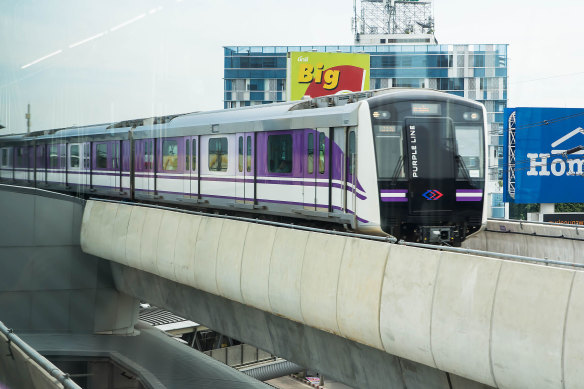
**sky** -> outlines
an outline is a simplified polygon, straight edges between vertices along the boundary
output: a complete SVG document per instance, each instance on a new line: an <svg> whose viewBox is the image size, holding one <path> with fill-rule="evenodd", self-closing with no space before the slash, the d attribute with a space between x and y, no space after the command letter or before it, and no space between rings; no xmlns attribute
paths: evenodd
<svg viewBox="0 0 584 389"><path fill-rule="evenodd" d="M17 133L26 131L25 112L31 104L31 131L223 108L223 45L353 45L352 22L353 0L103 0L97 1L75 0L1 0L0 5L0 124L6 127L1 133ZM434 10L436 37L441 44L509 44L509 73L508 88L509 106L584 107L584 52L581 40L581 17L584 13L584 2L577 0L554 2L519 0L434 0Z"/></svg>

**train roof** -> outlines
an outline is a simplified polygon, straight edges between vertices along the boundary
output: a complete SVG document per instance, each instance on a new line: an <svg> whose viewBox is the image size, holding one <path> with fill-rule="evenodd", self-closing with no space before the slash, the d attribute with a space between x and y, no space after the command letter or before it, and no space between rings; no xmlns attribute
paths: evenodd
<svg viewBox="0 0 584 389"><path fill-rule="evenodd" d="M269 104L256 106L172 115L85 126L81 126L37 132L28 134L0 137L3 143L18 142L24 140L48 141L58 139L74 140L90 137L94 140L108 140L127 139L130 131L135 139L151 138L154 132L156 137L165 137L242 132L271 131L308 128L357 126L359 102L369 99L375 101L380 98L388 99L397 98L420 99L439 96L444 99L469 103L469 100L447 93L426 89L404 88L389 88L376 90L321 97L305 100Z"/></svg>

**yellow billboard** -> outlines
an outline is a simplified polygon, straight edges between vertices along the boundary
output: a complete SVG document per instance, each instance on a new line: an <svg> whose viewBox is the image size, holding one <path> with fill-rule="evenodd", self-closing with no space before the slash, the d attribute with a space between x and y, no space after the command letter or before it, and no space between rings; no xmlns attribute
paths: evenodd
<svg viewBox="0 0 584 389"><path fill-rule="evenodd" d="M370 74L370 54L332 53L304 52L289 52L287 68L287 96L289 101L350 92L369 90Z"/></svg>

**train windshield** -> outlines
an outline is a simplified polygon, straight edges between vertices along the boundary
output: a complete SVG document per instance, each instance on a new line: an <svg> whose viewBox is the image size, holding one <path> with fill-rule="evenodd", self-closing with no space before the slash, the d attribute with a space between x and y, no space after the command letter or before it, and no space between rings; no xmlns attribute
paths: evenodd
<svg viewBox="0 0 584 389"><path fill-rule="evenodd" d="M378 175L380 179L395 179L406 178L407 173L406 166L413 166L411 161L404 161L404 147L409 151L411 140L407 127L407 123L420 123L424 126L417 128L423 132L436 131L425 138L433 144L426 152L430 153L441 145L453 155L457 167L453 167L453 175L461 179L471 179L484 178L484 158L483 117L482 110L475 106L439 101L401 101L378 106L371 106L371 116L374 136ZM428 172L432 172L436 167L428 166Z"/></svg>

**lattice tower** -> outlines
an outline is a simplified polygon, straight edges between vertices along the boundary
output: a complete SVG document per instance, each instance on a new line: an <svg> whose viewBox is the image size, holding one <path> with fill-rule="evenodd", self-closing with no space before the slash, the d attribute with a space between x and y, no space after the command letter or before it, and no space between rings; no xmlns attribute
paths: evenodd
<svg viewBox="0 0 584 389"><path fill-rule="evenodd" d="M432 4L430 0L426 1L393 1L392 11L391 30L391 34L434 34L434 25L432 13Z"/></svg>
<svg viewBox="0 0 584 389"><path fill-rule="evenodd" d="M422 1L414 0L360 0L360 10L357 6L357 0L354 0L354 9L353 28L355 35L360 34L434 34L434 25L432 13L432 4L431 0Z"/></svg>

